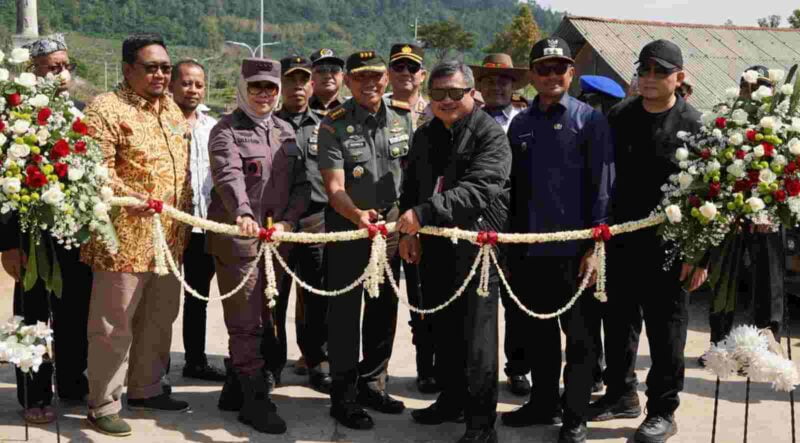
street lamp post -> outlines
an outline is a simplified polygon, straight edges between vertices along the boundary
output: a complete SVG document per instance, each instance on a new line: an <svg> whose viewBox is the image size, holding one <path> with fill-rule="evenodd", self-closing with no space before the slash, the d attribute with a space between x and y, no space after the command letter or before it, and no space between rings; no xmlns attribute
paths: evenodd
<svg viewBox="0 0 800 443"><path fill-rule="evenodd" d="M264 43L260 43L257 47L254 48L247 44L242 42L230 41L225 41L226 45L227 44L243 47L249 50L252 57L256 59L256 54L260 49L261 58L263 58L263 48L266 46L270 46L277 45L281 43L280 41Z"/></svg>
<svg viewBox="0 0 800 443"><path fill-rule="evenodd" d="M222 57L222 54L219 55L205 58L200 60L200 63L205 66L206 74L206 103L210 103L211 83L212 79L211 64L207 65L204 63L213 61Z"/></svg>
<svg viewBox="0 0 800 443"><path fill-rule="evenodd" d="M260 15L260 38L259 42L260 56L263 60L264 35L263 37L264 27L264 0L261 0Z"/></svg>

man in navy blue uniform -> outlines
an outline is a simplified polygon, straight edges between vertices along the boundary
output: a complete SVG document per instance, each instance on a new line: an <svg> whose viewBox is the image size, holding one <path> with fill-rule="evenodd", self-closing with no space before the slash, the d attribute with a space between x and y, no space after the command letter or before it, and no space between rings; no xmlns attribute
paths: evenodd
<svg viewBox="0 0 800 443"><path fill-rule="evenodd" d="M512 178L512 231L540 233L582 229L609 222L609 206L614 177L614 160L609 125L602 113L567 94L574 75L573 61L568 44L560 38L548 38L535 43L531 53L531 80L538 93L532 104L512 121L508 134L513 153ZM515 427L563 422L558 442L586 442L586 412L592 389L592 372L597 352L587 324L596 314L590 295L581 297L573 307L558 318L544 320L529 317L517 309L510 319L518 330L524 330L537 340L527 342L532 349L524 353L531 357L533 387L530 401L523 406L502 416L504 425ZM517 246L509 255L512 288L521 301L537 312L553 312L564 306L573 295L591 259L593 244L586 242L565 242ZM561 355L559 320L567 338L566 351L565 390L562 402L559 396L559 381L561 373Z"/></svg>

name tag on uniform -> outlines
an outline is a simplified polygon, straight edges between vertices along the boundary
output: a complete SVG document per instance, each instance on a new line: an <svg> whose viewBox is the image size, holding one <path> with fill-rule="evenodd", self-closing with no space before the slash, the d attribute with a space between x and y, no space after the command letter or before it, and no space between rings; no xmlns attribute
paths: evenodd
<svg viewBox="0 0 800 443"><path fill-rule="evenodd" d="M260 141L254 138L235 138L234 141L238 144L251 143L256 144L260 143L258 142Z"/></svg>
<svg viewBox="0 0 800 443"><path fill-rule="evenodd" d="M361 148L366 146L366 142L364 141L349 141L351 142L346 142L345 145L348 148Z"/></svg>
<svg viewBox="0 0 800 443"><path fill-rule="evenodd" d="M409 138L408 134L403 134L392 137L389 138L389 143L392 144L398 143L400 142L409 140Z"/></svg>
<svg viewBox="0 0 800 443"><path fill-rule="evenodd" d="M308 141L312 144L316 144L318 142L318 138L315 136L311 136Z"/></svg>

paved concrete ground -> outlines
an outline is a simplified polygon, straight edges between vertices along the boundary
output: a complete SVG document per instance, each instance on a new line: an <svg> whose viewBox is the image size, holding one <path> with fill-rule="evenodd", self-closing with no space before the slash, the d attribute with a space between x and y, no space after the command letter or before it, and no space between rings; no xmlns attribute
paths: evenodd
<svg viewBox="0 0 800 443"><path fill-rule="evenodd" d="M370 431L354 431L337 425L328 415L329 399L305 386L305 378L295 375L288 368L283 375L283 385L275 390L274 398L290 429L284 436L269 436L255 433L237 421L234 413L221 412L215 407L221 384L192 381L181 377L183 355L180 322L174 325L172 380L176 396L191 402L192 412L179 414L123 412L133 427L134 435L126 440L152 443L190 441L210 442L345 441L370 442L453 442L463 433L462 425L422 426L413 423L408 412L396 417L375 413L376 428ZM708 341L707 321L708 295L698 295L692 299L691 325L686 353L687 365L686 384L677 418L681 430L673 442L710 442L715 381L711 375L698 367L696 359L704 351ZM750 396L749 441L774 443L791 442L789 395L774 392L766 385L754 383ZM408 311L401 308L394 354L391 362L389 391L406 402L409 409L428 406L436 396L417 393L414 388L414 354L408 326ZM727 443L742 440L745 397L745 383L742 378L723 382L721 389L717 441ZM0 441L24 441L25 435L19 407L16 401L13 370L4 365L0 370ZM96 442L121 441L92 431L85 422L85 406L75 405L62 408L61 428L63 441ZM613 443L629 441L641 419L632 419L590 425L589 441ZM221 304L211 303L209 315L208 351L214 363L221 366L223 356L227 354L227 337L222 319ZM556 442L558 428L545 426L517 429L504 428L497 422L501 442ZM11 315L11 281L4 273L0 278L0 318ZM55 424L31 427L30 442L56 442ZM511 410L526 400L509 394L503 382L501 382L499 411ZM637 371L642 381L650 365L647 340L643 337ZM294 341L294 328L290 327L289 359L296 359L299 353ZM795 334L794 355L800 355L799 340ZM639 397L644 401L644 384ZM793 329L800 332L800 325L795 324Z"/></svg>

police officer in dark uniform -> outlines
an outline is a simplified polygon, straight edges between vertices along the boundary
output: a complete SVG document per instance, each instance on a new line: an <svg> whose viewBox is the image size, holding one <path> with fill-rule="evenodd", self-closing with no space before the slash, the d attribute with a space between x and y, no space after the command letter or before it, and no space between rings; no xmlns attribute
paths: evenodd
<svg viewBox="0 0 800 443"><path fill-rule="evenodd" d="M312 63L312 72L313 94L309 104L310 108L322 118L327 115L330 111L340 106L343 102L339 96L344 77L344 68L345 64L344 60L335 55L333 50L326 48L322 48L311 54L310 59Z"/></svg>
<svg viewBox="0 0 800 443"><path fill-rule="evenodd" d="M329 206L325 212L326 229L330 232L365 228L381 220L392 222L398 218L398 204L402 175L401 162L408 154L412 126L409 107L404 103L391 101L383 97L388 81L385 62L375 51L361 51L348 56L346 82L354 97L332 112L322 121L319 136L319 165L329 199ZM359 404L386 413L402 413L404 404L386 394L387 369L396 329L397 301L387 281L380 287L380 297L365 299L363 328L359 329L362 298L365 290L360 286L329 301L329 356L333 381L331 391L332 404L330 414L345 426L356 429L371 429L374 423L369 415ZM365 240L326 243L327 288L334 290L346 287L363 273L369 260L370 242ZM387 237L389 259L395 276L399 271L399 257L397 253L397 233ZM362 333L364 338L363 359L359 362Z"/></svg>
<svg viewBox="0 0 800 443"><path fill-rule="evenodd" d="M310 61L303 56L293 55L281 59L283 105L277 115L291 125L296 132L296 140L304 159L308 178L312 188L310 205L299 221L299 232L324 233L324 210L327 205L327 197L317 163L319 122L321 118L307 106L312 93L311 77L312 69ZM298 285L296 290L299 313L295 317L297 341L308 368L309 382L314 389L324 392L329 391L331 381L326 347L327 341L327 317L328 301L326 297L306 292ZM289 265L294 268L301 279L316 288L324 288L323 244L296 244L290 254ZM280 298L276 309L281 315L278 322L280 344L284 363L286 355L286 340L285 327L286 311L292 280L287 277L282 283Z"/></svg>

